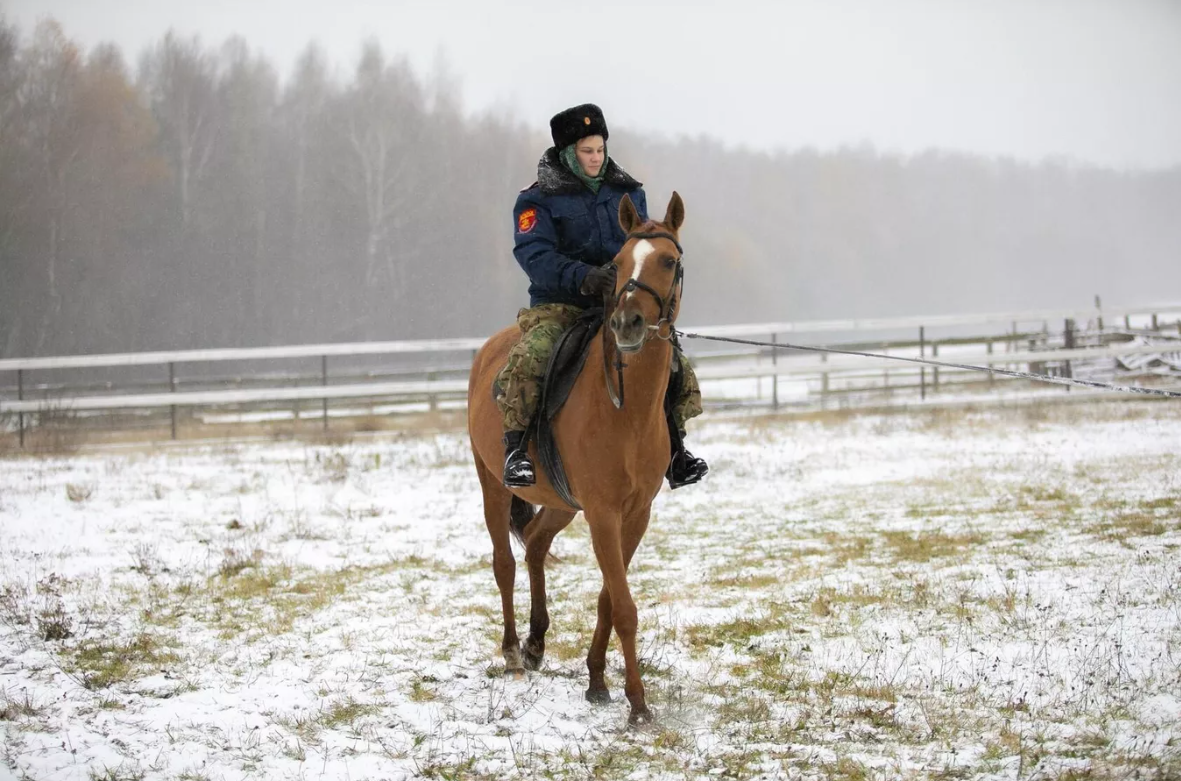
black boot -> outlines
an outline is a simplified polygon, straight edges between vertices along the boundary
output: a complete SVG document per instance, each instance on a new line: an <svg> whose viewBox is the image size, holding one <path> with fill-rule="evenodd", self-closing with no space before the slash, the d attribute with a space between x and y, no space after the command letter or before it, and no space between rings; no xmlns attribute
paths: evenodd
<svg viewBox="0 0 1181 781"><path fill-rule="evenodd" d="M679 434L671 439L672 456L666 476L672 490L683 486L697 483L708 473L709 467L703 459L693 456L685 447L681 435Z"/></svg>
<svg viewBox="0 0 1181 781"><path fill-rule="evenodd" d="M502 480L506 487L526 487L534 485L536 481L534 466L528 454L527 447L522 446L524 431L506 431L503 439L506 449L505 461Z"/></svg>

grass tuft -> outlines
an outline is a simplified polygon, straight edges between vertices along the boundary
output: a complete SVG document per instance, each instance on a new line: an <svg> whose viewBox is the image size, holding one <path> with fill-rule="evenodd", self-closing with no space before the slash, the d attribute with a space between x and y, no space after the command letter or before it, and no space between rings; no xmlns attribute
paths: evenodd
<svg viewBox="0 0 1181 781"><path fill-rule="evenodd" d="M925 563L937 558L948 557L964 553L970 548L985 544L987 539L983 534L972 532L957 534L949 534L942 532L927 532L916 534L900 531L887 531L883 534L886 543L890 548L895 560L919 563Z"/></svg>
<svg viewBox="0 0 1181 781"><path fill-rule="evenodd" d="M157 635L143 632L125 641L87 640L72 650L69 662L73 672L80 677L85 687L91 690L100 690L130 680L148 670L157 671L166 666L179 663L182 659L174 650L175 642Z"/></svg>

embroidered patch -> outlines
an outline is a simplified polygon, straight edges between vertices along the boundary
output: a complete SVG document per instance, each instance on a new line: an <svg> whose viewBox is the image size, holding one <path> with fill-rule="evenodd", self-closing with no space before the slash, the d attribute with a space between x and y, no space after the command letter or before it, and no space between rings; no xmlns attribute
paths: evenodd
<svg viewBox="0 0 1181 781"><path fill-rule="evenodd" d="M585 116L584 119L584 124L589 126L591 124L591 120L589 116Z"/></svg>
<svg viewBox="0 0 1181 781"><path fill-rule="evenodd" d="M518 217L518 233L528 233L533 229L537 222L536 213L536 209L531 208L522 212Z"/></svg>

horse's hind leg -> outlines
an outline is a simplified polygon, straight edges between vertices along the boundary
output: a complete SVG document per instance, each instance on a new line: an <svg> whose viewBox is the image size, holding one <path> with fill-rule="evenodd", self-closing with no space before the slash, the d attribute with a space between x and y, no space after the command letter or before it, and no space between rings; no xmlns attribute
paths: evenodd
<svg viewBox="0 0 1181 781"><path fill-rule="evenodd" d="M539 670L544 655L545 637L550 621L546 604L545 573L544 567L554 537L570 523L576 513L568 511L544 508L529 524L525 533L525 557L529 572L531 597L530 628L529 635L522 649L524 666L531 670Z"/></svg>
<svg viewBox="0 0 1181 781"><path fill-rule="evenodd" d="M482 490L485 520L493 544L493 565L494 575L501 595L504 629L502 645L506 676L524 676L514 612L514 595L515 561L510 542L510 507L512 495L501 483L499 475L493 474L476 454L476 467Z"/></svg>

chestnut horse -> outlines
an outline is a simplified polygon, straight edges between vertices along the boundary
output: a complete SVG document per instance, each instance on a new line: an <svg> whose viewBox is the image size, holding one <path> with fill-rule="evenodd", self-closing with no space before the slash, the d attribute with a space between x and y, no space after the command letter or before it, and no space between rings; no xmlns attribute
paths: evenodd
<svg viewBox="0 0 1181 781"><path fill-rule="evenodd" d="M606 652L613 628L619 638L625 662L625 693L631 706L630 723L651 720L636 656L637 609L628 585L627 568L648 526L651 506L661 488L671 457L664 405L673 354L669 341L679 304L681 265L678 233L685 217L681 197L674 191L662 222L642 222L630 197L623 197L618 220L627 238L615 261L618 279L613 309L600 337L593 340L586 364L552 426L573 497L583 510L604 584L598 599L597 623L587 658L589 683L585 698L596 703L611 701L605 680ZM562 500L540 468L534 487L508 489L503 484L502 416L492 396L492 381L505 364L510 347L522 336L514 325L493 335L475 356L469 383L469 435L483 495L485 520L493 545L493 570L501 596L504 625L502 648L507 676L518 677L541 666L549 620L546 603L544 566L553 538L571 522L579 509ZM531 594L530 631L524 646L519 645L514 613L513 591L516 564L509 540L513 530L524 540ZM616 368L616 350L626 357L624 369ZM539 464L536 445L529 445L533 460ZM543 508L533 517L533 505Z"/></svg>

